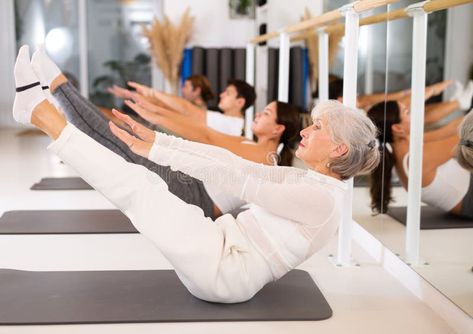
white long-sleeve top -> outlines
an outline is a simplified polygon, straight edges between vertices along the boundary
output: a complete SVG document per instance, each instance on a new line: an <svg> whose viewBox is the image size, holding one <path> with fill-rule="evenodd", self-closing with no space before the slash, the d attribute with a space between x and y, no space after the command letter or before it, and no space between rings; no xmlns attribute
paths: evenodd
<svg viewBox="0 0 473 334"><path fill-rule="evenodd" d="M343 182L317 172L290 167L267 166L245 160L226 150L215 146L193 142L156 132L156 138L148 158L160 165L170 166L174 170L179 170L202 181L206 185L217 187L251 204L250 209L239 214L235 222L267 260L275 280L301 263L325 245L334 234L340 221L344 193L348 186Z"/></svg>

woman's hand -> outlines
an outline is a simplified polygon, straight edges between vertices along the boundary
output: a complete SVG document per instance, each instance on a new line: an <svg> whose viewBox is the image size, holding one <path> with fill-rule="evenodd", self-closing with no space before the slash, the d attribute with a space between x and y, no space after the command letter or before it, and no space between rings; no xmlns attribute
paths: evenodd
<svg viewBox="0 0 473 334"><path fill-rule="evenodd" d="M453 83L453 80L445 80L426 87L426 95L435 96L440 94L449 86Z"/></svg>
<svg viewBox="0 0 473 334"><path fill-rule="evenodd" d="M131 130L131 131L141 139L146 142L153 143L155 139L155 132L152 130L139 123L134 120L129 116L122 113L115 109L112 109L112 111L113 115L126 124Z"/></svg>
<svg viewBox="0 0 473 334"><path fill-rule="evenodd" d="M126 99L131 99L137 94L129 90L116 85L112 85L114 86L108 88L107 91L115 96L119 98Z"/></svg>
<svg viewBox="0 0 473 334"><path fill-rule="evenodd" d="M159 113L162 108L151 102L145 97L137 94L131 97L131 99L137 105L152 113Z"/></svg>
<svg viewBox="0 0 473 334"><path fill-rule="evenodd" d="M147 142L133 136L124 130L121 129L112 122L110 120L109 125L111 131L114 135L128 146L132 152L146 158L148 157L153 143Z"/></svg>
<svg viewBox="0 0 473 334"><path fill-rule="evenodd" d="M153 89L149 87L132 81L128 81L127 84L131 87L135 89L138 94L149 97L149 96L153 96Z"/></svg>
<svg viewBox="0 0 473 334"><path fill-rule="evenodd" d="M155 113L150 111L136 103L130 100L125 100L125 104L133 110L140 116L147 121L151 123L156 125L160 125L160 117L159 115Z"/></svg>

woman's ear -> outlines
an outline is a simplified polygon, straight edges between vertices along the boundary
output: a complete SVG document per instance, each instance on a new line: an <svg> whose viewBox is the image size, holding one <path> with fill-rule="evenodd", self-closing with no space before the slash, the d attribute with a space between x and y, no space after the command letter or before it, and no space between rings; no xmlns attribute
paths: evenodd
<svg viewBox="0 0 473 334"><path fill-rule="evenodd" d="M273 135L275 135L282 136L282 135L285 130L285 125L279 124L277 124L273 130Z"/></svg>
<svg viewBox="0 0 473 334"><path fill-rule="evenodd" d="M336 158L341 156L347 153L348 151L348 146L345 144L341 144L337 145L330 155L331 158Z"/></svg>
<svg viewBox="0 0 473 334"><path fill-rule="evenodd" d="M246 102L245 98L241 97L238 97L236 100L237 104L244 113L243 107L244 107Z"/></svg>
<svg viewBox="0 0 473 334"><path fill-rule="evenodd" d="M401 136L405 136L405 131L403 127L399 124L394 124L391 126L391 130L394 135Z"/></svg>

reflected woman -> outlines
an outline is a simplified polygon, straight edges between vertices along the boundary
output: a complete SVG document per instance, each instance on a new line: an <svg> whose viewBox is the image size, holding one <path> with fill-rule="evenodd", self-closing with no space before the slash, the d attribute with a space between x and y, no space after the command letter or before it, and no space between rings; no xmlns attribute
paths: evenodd
<svg viewBox="0 0 473 334"><path fill-rule="evenodd" d="M467 116L462 127L462 141L457 156L458 162L455 158L455 149L460 142L458 128L464 117L459 117L447 124L424 134L423 155L421 199L425 203L456 215L473 218L473 179L471 175L472 166L471 149L467 146L473 132L467 132L473 130L471 116ZM403 187L407 189L408 179L409 157L410 119L409 109L403 104L396 101L387 101L374 106L366 113L379 129L378 139L380 143L383 163L378 166L371 175L370 180L371 207L375 213L386 213L392 200L391 189L391 181L392 169L395 169ZM458 101L450 101L448 109L455 110L459 107ZM470 166L469 171L461 166Z"/></svg>

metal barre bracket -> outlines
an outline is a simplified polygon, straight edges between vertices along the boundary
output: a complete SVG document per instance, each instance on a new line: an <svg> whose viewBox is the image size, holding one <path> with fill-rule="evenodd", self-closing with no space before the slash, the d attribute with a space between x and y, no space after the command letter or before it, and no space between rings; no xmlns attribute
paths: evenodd
<svg viewBox="0 0 473 334"><path fill-rule="evenodd" d="M413 4L409 6L405 9L405 11L407 14L407 15L412 17L416 15L423 14L427 14L423 6L431 1L428 0L426 1L425 1Z"/></svg>
<svg viewBox="0 0 473 334"><path fill-rule="evenodd" d="M350 3L343 6L339 8L340 13L344 16L346 16L346 14L354 12L357 13L354 6L358 1L356 2Z"/></svg>

